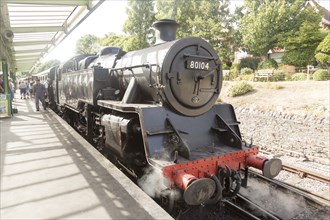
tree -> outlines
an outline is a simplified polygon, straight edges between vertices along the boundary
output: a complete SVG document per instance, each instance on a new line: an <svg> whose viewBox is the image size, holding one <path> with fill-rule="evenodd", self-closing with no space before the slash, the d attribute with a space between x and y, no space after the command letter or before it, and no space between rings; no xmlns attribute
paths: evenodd
<svg viewBox="0 0 330 220"><path fill-rule="evenodd" d="M96 36L88 34L83 36L76 42L75 55L88 54L95 54L99 51L100 47L99 40Z"/></svg>
<svg viewBox="0 0 330 220"><path fill-rule="evenodd" d="M178 30L177 31L177 37L180 38L186 37L188 36L192 36L192 30L193 30L192 26L193 20L194 20L197 8L196 9L197 0L186 1L184 0L169 0L165 1L161 0L157 0L156 5L157 11L156 18L159 19L171 19L176 20L176 21L180 26Z"/></svg>
<svg viewBox="0 0 330 220"><path fill-rule="evenodd" d="M121 35L117 35L117 34L112 33L105 36L105 37L100 40L101 45L104 46L115 46L123 48L125 47L125 43L127 39L127 37Z"/></svg>
<svg viewBox="0 0 330 220"><path fill-rule="evenodd" d="M164 1L160 0L157 0L156 3L156 7L158 10L155 16L157 20L164 19L169 19L176 20L177 16L177 12L182 2L183 1L177 0L168 0Z"/></svg>
<svg viewBox="0 0 330 220"><path fill-rule="evenodd" d="M222 60L228 61L233 59L232 45L233 45L234 30L232 25L233 19L232 15L230 13L229 8L230 0L192 0L188 1L182 0L169 0L167 1L157 0L156 4L157 8L157 12L156 16L158 19L167 18L175 19L179 23L180 27L177 32L177 37L179 38L191 36L203 38L211 44L215 48Z"/></svg>
<svg viewBox="0 0 330 220"><path fill-rule="evenodd" d="M328 34L326 36L318 46L316 50L316 54L315 57L319 63L328 67L330 67L330 33L328 30Z"/></svg>
<svg viewBox="0 0 330 220"><path fill-rule="evenodd" d="M148 29L151 28L152 24L155 20L155 16L154 9L153 0L142 0L144 1L128 0L128 6L127 10L128 18L124 25L124 31L131 36L126 43L126 47L130 50L135 50L145 48L149 45L146 39L146 34Z"/></svg>
<svg viewBox="0 0 330 220"><path fill-rule="evenodd" d="M285 53L282 59L282 63L296 66L301 67L313 64L315 60L314 56L315 54L315 50L325 36L325 33L319 28L319 24L322 18L312 10L306 9L305 14L308 14L308 19L303 22L298 31L294 32L288 32L286 38L280 43L285 49Z"/></svg>
<svg viewBox="0 0 330 220"><path fill-rule="evenodd" d="M38 73L48 69L52 67L60 64L60 61L56 59L47 61L44 63L39 64L33 69L32 73Z"/></svg>
<svg viewBox="0 0 330 220"><path fill-rule="evenodd" d="M286 39L288 32L294 33L298 31L304 21L308 20L309 13L306 13L307 10L302 10L306 0L265 0L261 1L249 0L245 0L245 12L240 25L240 31L242 35L243 42L248 51L256 55L264 56L266 57L269 50L277 46L281 46L281 40Z"/></svg>

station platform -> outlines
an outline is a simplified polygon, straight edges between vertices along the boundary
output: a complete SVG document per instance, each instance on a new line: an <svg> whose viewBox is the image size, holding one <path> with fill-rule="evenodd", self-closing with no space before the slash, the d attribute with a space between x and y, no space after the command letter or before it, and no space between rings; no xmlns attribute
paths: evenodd
<svg viewBox="0 0 330 220"><path fill-rule="evenodd" d="M0 189L1 205L0 219L31 219L35 220L44 219L147 219L172 219L172 217L105 158L59 117L50 110L44 110L36 111L34 105L34 99L15 99L14 105L19 111L11 118L0 118L1 140L1 185Z"/></svg>

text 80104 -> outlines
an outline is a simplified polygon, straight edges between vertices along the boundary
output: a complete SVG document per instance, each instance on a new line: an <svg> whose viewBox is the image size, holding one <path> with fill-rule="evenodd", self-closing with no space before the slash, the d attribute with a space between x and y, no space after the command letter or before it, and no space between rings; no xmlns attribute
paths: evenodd
<svg viewBox="0 0 330 220"><path fill-rule="evenodd" d="M188 59L190 60L187 60L186 64L186 68L189 69L205 70L209 70L210 67L209 62L205 61L195 60Z"/></svg>

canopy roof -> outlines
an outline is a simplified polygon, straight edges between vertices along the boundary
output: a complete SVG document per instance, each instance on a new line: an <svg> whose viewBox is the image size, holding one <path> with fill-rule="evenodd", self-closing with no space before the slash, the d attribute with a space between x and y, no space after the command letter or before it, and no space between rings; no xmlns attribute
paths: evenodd
<svg viewBox="0 0 330 220"><path fill-rule="evenodd" d="M44 55L52 50L100 5L105 1L103 0L96 1L94 0L1 0L0 11L1 22L0 45L0 50L1 60L7 61L10 70L15 71L29 71Z"/></svg>

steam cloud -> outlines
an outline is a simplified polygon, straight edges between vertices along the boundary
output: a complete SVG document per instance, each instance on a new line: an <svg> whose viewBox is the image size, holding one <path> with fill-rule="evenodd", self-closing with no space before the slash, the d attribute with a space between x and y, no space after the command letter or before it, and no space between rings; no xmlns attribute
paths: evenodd
<svg viewBox="0 0 330 220"><path fill-rule="evenodd" d="M144 172L144 174L138 181L138 185L150 196L154 198L158 198L162 196L167 196L169 195L177 197L181 195L179 194L181 193L168 190L167 190L170 183L163 175L160 169L157 169L152 167L148 167Z"/></svg>
<svg viewBox="0 0 330 220"><path fill-rule="evenodd" d="M262 207L269 209L276 213L281 214L280 218L286 219L290 219L295 216L304 211L306 205L304 201L300 200L292 194L286 194L277 190L272 189L270 185L260 182L255 179L250 178L249 182L249 186L246 188L241 188L240 193Z"/></svg>

